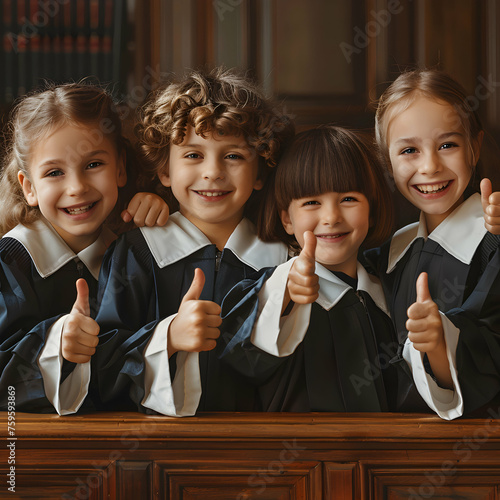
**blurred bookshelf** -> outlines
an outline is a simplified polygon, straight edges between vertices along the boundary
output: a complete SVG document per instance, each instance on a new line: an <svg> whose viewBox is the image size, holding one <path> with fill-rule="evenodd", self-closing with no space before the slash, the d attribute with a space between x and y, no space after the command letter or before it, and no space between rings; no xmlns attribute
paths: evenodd
<svg viewBox="0 0 500 500"><path fill-rule="evenodd" d="M84 78L106 84L113 82L113 88L118 92L123 92L128 70L124 49L127 18L127 0L2 0L0 3L1 35L3 42L3 49L0 54L0 65L2 72L0 79L0 105L3 110L8 109L16 98L41 86L47 80L57 83L80 80Z"/></svg>

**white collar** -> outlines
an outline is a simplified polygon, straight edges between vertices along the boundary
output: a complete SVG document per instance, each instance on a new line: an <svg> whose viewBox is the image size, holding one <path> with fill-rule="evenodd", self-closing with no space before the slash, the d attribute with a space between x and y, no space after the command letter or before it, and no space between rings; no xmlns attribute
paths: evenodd
<svg viewBox="0 0 500 500"><path fill-rule="evenodd" d="M20 242L28 252L40 276L46 278L60 269L69 262L77 258L82 261L97 281L104 253L116 236L109 228L104 227L96 241L78 253L74 253L50 224L44 219L39 219L28 227L20 224L4 235Z"/></svg>
<svg viewBox="0 0 500 500"><path fill-rule="evenodd" d="M212 244L208 238L193 224L178 211L171 215L166 225L162 227L142 227L141 231L158 266L162 268L179 261L204 247ZM237 256L240 261L256 270L266 267L272 267L287 261L288 254L286 246L281 243L265 243L257 237L254 225L247 219L242 219L227 241L225 248L230 250Z"/></svg>
<svg viewBox="0 0 500 500"><path fill-rule="evenodd" d="M340 300L352 287L343 281L319 263L316 263L315 271L319 278L320 289L318 298L316 301L323 309L329 310L340 301ZM358 283L357 290L361 290L367 292L379 308L389 315L388 309L386 304L382 287L378 279L367 272L361 263L357 262L357 275Z"/></svg>
<svg viewBox="0 0 500 500"><path fill-rule="evenodd" d="M420 237L428 238L436 242L455 258L468 265L471 261L474 254L487 231L484 225L484 218L480 195L475 193L460 205L442 222L431 233L427 234L424 214L421 212L419 222L408 225L395 233L391 241L387 273L391 272L410 247L414 240Z"/></svg>

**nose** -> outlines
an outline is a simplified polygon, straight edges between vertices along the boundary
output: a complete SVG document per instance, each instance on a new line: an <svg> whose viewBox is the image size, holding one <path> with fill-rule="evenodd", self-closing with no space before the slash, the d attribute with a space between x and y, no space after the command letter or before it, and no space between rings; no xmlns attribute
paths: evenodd
<svg viewBox="0 0 500 500"><path fill-rule="evenodd" d="M342 212L338 204L331 204L333 205L324 206L322 212L322 221L324 225L333 226L339 223L343 220Z"/></svg>
<svg viewBox="0 0 500 500"><path fill-rule="evenodd" d="M68 195L73 196L77 196L82 194L88 191L88 185L84 178L83 174L77 173L67 178L67 191Z"/></svg>
<svg viewBox="0 0 500 500"><path fill-rule="evenodd" d="M433 175L441 170L441 164L438 152L436 151L431 151L424 155L423 155L420 163L418 167L418 172L424 174L429 175Z"/></svg>
<svg viewBox="0 0 500 500"><path fill-rule="evenodd" d="M223 161L217 158L207 158L204 163L203 175L204 179L211 180L220 180L224 179L224 170L225 172Z"/></svg>

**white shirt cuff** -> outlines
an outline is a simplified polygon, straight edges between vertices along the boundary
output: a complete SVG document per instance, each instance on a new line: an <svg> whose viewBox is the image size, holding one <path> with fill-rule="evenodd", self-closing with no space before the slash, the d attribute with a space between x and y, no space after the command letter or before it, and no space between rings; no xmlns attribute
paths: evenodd
<svg viewBox="0 0 500 500"><path fill-rule="evenodd" d="M295 258L277 267L274 272L261 289L258 295L259 305L257 320L252 331L251 342L260 349L272 355L279 357L287 356L293 353L297 347L303 340L308 328L312 304L301 305L295 304L287 316L281 317L283 303L289 272Z"/></svg>
<svg viewBox="0 0 500 500"><path fill-rule="evenodd" d="M38 365L43 378L44 388L47 398L51 403L59 415L65 415L77 412L81 406L87 394L90 380L91 370L90 362L76 364L75 367L61 385L63 359L61 345L63 327L68 314L57 320L47 331L45 343L37 360Z"/></svg>
<svg viewBox="0 0 500 500"><path fill-rule="evenodd" d="M456 365L456 351L459 335L459 330L441 311L440 313L446 342L449 365L454 386L454 390L441 388L429 374L425 370L423 362L423 353L414 348L412 343L408 338L405 344L403 352L403 356L412 371L414 381L418 391L429 407L433 410L443 419L450 420L460 417L463 413L463 400Z"/></svg>
<svg viewBox="0 0 500 500"><path fill-rule="evenodd" d="M191 416L195 414L201 397L201 382L199 366L199 356L197 352L178 352L176 359L176 372L173 383L171 380L167 344L168 333L170 324L176 315L173 315L159 322L144 352L145 366L145 395L141 404L146 407L164 415L173 416Z"/></svg>

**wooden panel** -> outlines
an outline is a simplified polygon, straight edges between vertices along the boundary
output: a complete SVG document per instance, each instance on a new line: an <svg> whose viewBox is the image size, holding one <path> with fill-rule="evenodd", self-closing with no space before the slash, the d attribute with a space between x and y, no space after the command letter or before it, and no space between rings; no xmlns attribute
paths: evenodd
<svg viewBox="0 0 500 500"><path fill-rule="evenodd" d="M108 483L108 479L113 473L109 470L97 470L93 468L76 469L60 468L53 470L49 468L41 468L42 464L35 468L16 468L14 490L5 491L9 485L2 484L2 490L1 497L13 499L54 500L52 499L70 500L82 498L89 500L106 500L110 498L117 498L113 495L114 490ZM1 477L6 477L8 471L2 467L0 471Z"/></svg>
<svg viewBox="0 0 500 500"><path fill-rule="evenodd" d="M449 460L444 467L443 464L435 466L405 468L373 468L369 473L373 498L378 499L398 500L409 499L413 500L431 498L441 500L447 499L478 500L498 500L500 489L500 469L483 467L479 468L461 468Z"/></svg>
<svg viewBox="0 0 500 500"><path fill-rule="evenodd" d="M116 478L117 500L136 500L142 498L152 498L152 472L153 466L152 462L126 461L121 461L116 463Z"/></svg>
<svg viewBox="0 0 500 500"><path fill-rule="evenodd" d="M356 481L356 476L357 464L353 463L340 464L328 462L324 464L325 475L324 494L324 498L331 498L337 500L354 500L356 497L356 489L355 485Z"/></svg>
<svg viewBox="0 0 500 500"><path fill-rule="evenodd" d="M282 459L265 462L246 461L239 459L229 462L191 462L187 464L156 462L159 470L159 483L160 498L191 500L240 500L254 498L269 500L285 499L294 500L316 499L320 497L321 487L321 465L317 462L295 462L293 453L283 453Z"/></svg>

